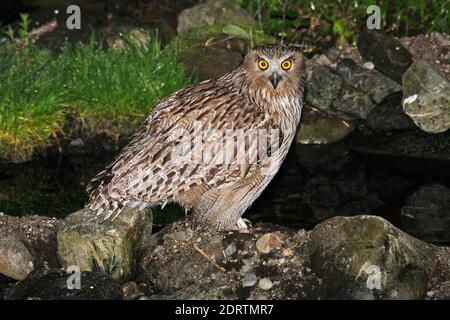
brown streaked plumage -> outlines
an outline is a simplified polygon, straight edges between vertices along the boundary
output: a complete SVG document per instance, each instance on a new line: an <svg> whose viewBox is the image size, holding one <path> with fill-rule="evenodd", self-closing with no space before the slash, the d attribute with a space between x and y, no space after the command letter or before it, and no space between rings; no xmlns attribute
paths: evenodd
<svg viewBox="0 0 450 320"><path fill-rule="evenodd" d="M297 49L281 46L265 46L250 50L241 65L233 71L217 79L204 81L177 91L154 106L139 132L134 135L131 141L120 153L114 162L92 180L87 190L89 197L86 207L107 219L116 217L125 206L164 205L169 202L175 202L193 211L194 217L219 229L227 229L233 226L269 183L280 167L293 140L301 115L304 79L304 58ZM240 140L242 132L253 132L258 134ZM194 140L203 137L202 145L197 148ZM255 154L255 150L267 151L266 155ZM237 142L227 149L227 141ZM184 162L173 155L184 156ZM261 132L266 132L267 136L258 136ZM270 151L271 144L277 145ZM219 159L229 159L225 163ZM199 152L206 154L203 158Z"/></svg>

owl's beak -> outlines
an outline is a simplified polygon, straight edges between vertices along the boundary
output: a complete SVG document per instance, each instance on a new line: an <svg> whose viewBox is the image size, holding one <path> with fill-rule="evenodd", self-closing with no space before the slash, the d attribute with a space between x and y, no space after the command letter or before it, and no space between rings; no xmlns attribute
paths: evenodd
<svg viewBox="0 0 450 320"><path fill-rule="evenodd" d="M277 73L279 72L274 72L270 75L269 79L274 89L276 89L281 79L281 76Z"/></svg>

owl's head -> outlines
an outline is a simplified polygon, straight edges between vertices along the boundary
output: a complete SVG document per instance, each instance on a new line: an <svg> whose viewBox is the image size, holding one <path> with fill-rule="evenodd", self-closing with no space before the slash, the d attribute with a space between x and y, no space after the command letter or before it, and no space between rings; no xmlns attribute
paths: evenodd
<svg viewBox="0 0 450 320"><path fill-rule="evenodd" d="M252 49L247 53L243 63L243 67L246 72L247 83L258 88L263 88L272 93L281 93L298 89L302 87L305 70L305 60L300 50L294 47L289 47L278 45L263 46Z"/></svg>

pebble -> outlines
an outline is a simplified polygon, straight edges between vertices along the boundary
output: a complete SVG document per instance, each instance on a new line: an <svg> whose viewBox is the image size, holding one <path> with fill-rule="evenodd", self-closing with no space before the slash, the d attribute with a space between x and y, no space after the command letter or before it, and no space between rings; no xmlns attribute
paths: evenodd
<svg viewBox="0 0 450 320"><path fill-rule="evenodd" d="M255 285L258 281L258 280L257 276L253 273L247 273L242 279L242 286L245 287L251 287Z"/></svg>
<svg viewBox="0 0 450 320"><path fill-rule="evenodd" d="M279 236L273 233L267 233L262 236L257 240L256 245L257 250L262 253L268 253L274 249L281 246L282 242L282 241Z"/></svg>
<svg viewBox="0 0 450 320"><path fill-rule="evenodd" d="M289 257L293 255L293 250L289 248L285 249L282 252L282 256L285 257Z"/></svg>
<svg viewBox="0 0 450 320"><path fill-rule="evenodd" d="M258 285L259 288L265 291L270 290L273 286L273 282L268 278L262 278L264 279L260 279Z"/></svg>
<svg viewBox="0 0 450 320"><path fill-rule="evenodd" d="M230 246L229 244L225 250L226 257L227 256L231 256L237 251L235 243L231 243Z"/></svg>

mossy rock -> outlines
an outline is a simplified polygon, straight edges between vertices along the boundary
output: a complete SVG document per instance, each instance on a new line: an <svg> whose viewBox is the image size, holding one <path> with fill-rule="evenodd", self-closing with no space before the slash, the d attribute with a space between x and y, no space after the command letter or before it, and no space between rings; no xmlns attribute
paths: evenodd
<svg viewBox="0 0 450 320"><path fill-rule="evenodd" d="M343 139L355 129L355 124L351 121L347 121L325 114L325 113L309 109L303 111L302 119L296 138L296 142L302 144L328 144L335 143Z"/></svg>
<svg viewBox="0 0 450 320"><path fill-rule="evenodd" d="M210 0L205 2L184 10L179 14L177 30L178 34L185 34L193 30L212 25L225 22L253 27L256 27L256 22L248 12L242 8L233 0Z"/></svg>
<svg viewBox="0 0 450 320"><path fill-rule="evenodd" d="M58 253L64 269L72 265L78 266L81 271L100 271L109 274L115 279L126 280L134 274L137 262L142 254L149 245L152 226L152 214L150 210L139 211L135 209L126 209L114 220L103 221L101 218L97 218L90 210L84 209L71 214L65 219L57 233Z"/></svg>
<svg viewBox="0 0 450 320"><path fill-rule="evenodd" d="M311 233L311 259L313 270L323 281L323 293L325 297L336 299L423 299L426 294L428 278L427 270L430 270L433 263L433 256L437 247L414 238L398 229L382 218L376 216L363 215L354 217L336 217L317 225Z"/></svg>

